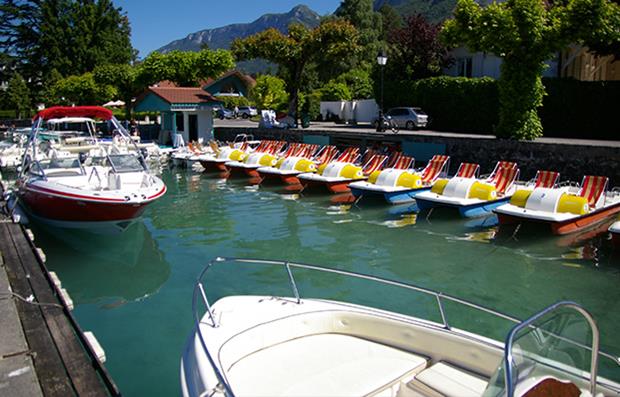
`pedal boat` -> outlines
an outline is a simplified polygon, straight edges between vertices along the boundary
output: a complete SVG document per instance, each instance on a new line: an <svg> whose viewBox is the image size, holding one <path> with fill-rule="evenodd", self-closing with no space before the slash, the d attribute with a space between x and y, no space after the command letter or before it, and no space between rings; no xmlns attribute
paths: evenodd
<svg viewBox="0 0 620 397"><path fill-rule="evenodd" d="M286 144L286 141L263 141L265 142L264 146L258 148L253 152L240 155L237 159L232 159L225 164L229 171L231 176L237 176L257 178L260 176L257 170L258 168L266 166L274 166L277 162L278 157L284 156L284 152L280 153Z"/></svg>
<svg viewBox="0 0 620 397"><path fill-rule="evenodd" d="M348 185L352 193L358 200L364 197L375 196L383 196L388 203L393 204L398 204L412 202L417 194L424 191L430 190L432 183L442 175L445 177L447 172L449 161L449 156L443 155L434 155L425 168L417 172L410 168L413 164L413 158L408 157L408 164L404 167L400 167L400 158L398 158L394 165L380 171L376 171L370 175L367 181L357 181Z"/></svg>
<svg viewBox="0 0 620 397"><path fill-rule="evenodd" d="M339 158L318 169L316 173L309 172L300 174L298 177L304 190L317 188L324 189L331 193L350 193L349 184L356 181L366 180L372 173L382 168L387 161L388 156L368 151L365 157L369 159L364 163L357 163L358 153L355 149L347 152L348 148Z"/></svg>
<svg viewBox="0 0 620 397"><path fill-rule="evenodd" d="M606 191L609 178L602 176L584 176L581 187L573 186L567 186L547 188L537 188L532 191L524 190L517 191L510 202L495 209L500 224L510 224L529 223L540 224L548 228L554 235L563 235L579 231L593 226L620 212L620 190Z"/></svg>
<svg viewBox="0 0 620 397"><path fill-rule="evenodd" d="M331 161L337 153L335 146L330 145L321 147L311 144L301 144L300 148L297 152L290 156L281 158L274 166L257 168L257 170L261 178L261 183L273 182L277 183L280 182L289 185L300 185L298 175L309 172L315 172L321 164Z"/></svg>
<svg viewBox="0 0 620 397"><path fill-rule="evenodd" d="M88 229L97 232L120 232L126 229L141 216L147 206L164 195L166 191L166 187L162 180L150 173L139 150L132 154L107 155L104 149L97 153L104 153L102 157L89 158L87 154L95 149L83 146L83 152L44 159L39 159L37 141L38 131L44 120L58 118L61 125L63 117L72 122L77 117L84 118L89 132L94 133L94 124L91 118L99 118L110 121L116 130L129 137L128 133L113 116L110 110L100 107L83 107L53 107L40 111L35 118L32 135L29 141L16 184L18 201L30 216L57 227ZM91 139L96 143L94 134Z"/></svg>
<svg viewBox="0 0 620 397"><path fill-rule="evenodd" d="M458 298L410 284L339 270L295 263L266 260L238 260L218 258L207 267L196 284L193 297L194 329L188 338L181 358L180 375L182 393L184 397L205 396L362 396L381 397L468 396L533 396L532 390L552 388L556 396L620 396L620 384L597 375L599 360L609 360L610 365L617 366L616 357L599 351L599 333L596 323L588 312L576 303L564 301L552 305L524 321ZM242 267L253 269L270 266L276 276L278 269L290 287L290 296L226 296L211 304L207 296L209 288L208 270L220 265L232 272ZM408 314L386 310L387 301L377 298L378 308L330 298L342 295L333 290L330 297L314 292L312 298L302 298L297 287L297 272L303 273L304 283L308 277L325 281L331 275L338 281L329 285L339 285L343 282L365 283L375 291L385 288L387 298L393 292L411 295L410 303L418 302L419 308L402 303ZM512 327L503 343L479 333L485 320L496 326ZM449 313L475 318L467 324L478 324L477 330L455 326ZM573 341L570 336L575 327L591 333L591 340Z"/></svg>
<svg viewBox="0 0 620 397"><path fill-rule="evenodd" d="M420 211L441 207L453 208L458 210L462 217L476 217L488 215L495 208L507 202L517 189L515 183L519 173L516 163L501 161L496 164L495 169L487 179L466 178L457 176L449 179L440 179L435 182L429 191L422 192L416 195L415 200Z"/></svg>

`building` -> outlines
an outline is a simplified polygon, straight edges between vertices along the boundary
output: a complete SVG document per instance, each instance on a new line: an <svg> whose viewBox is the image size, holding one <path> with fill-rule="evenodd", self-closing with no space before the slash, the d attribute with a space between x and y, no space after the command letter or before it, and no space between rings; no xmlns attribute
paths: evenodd
<svg viewBox="0 0 620 397"><path fill-rule="evenodd" d="M235 70L226 73L216 80L207 81L202 88L207 92L216 97L219 96L236 96L247 97L252 87L256 86L256 82L252 77Z"/></svg>
<svg viewBox="0 0 620 397"><path fill-rule="evenodd" d="M164 143L176 134L181 134L185 142L196 141L200 139L205 141L213 139L213 107L220 104L213 96L199 87L177 87L169 85L163 86L151 86L137 98L134 108L135 112L161 112L161 131L171 135L160 134L160 142Z"/></svg>

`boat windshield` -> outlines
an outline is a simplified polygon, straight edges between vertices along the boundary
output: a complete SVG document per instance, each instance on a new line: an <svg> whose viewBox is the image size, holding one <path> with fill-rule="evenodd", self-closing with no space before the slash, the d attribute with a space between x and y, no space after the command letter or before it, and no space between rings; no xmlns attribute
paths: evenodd
<svg viewBox="0 0 620 397"><path fill-rule="evenodd" d="M592 376L596 382L598 351L598 329L592 327L588 320L581 311L576 310L572 303L566 301L566 305L559 303L532 317L533 321L526 321L513 329L507 340L504 361L492 378L483 396L487 397L520 395L547 379L556 379L567 385L571 382L583 389L588 389ZM507 375L507 362L512 363ZM508 377L512 378L507 386L506 382Z"/></svg>
<svg viewBox="0 0 620 397"><path fill-rule="evenodd" d="M68 157L66 158L56 158L49 160L43 160L39 162L42 169L47 170L62 168L64 169L75 168L80 169L80 163L79 158L75 157Z"/></svg>
<svg viewBox="0 0 620 397"><path fill-rule="evenodd" d="M109 155L108 157L115 172L137 172L145 170L143 166L139 161L138 157L132 154L119 154L117 155Z"/></svg>

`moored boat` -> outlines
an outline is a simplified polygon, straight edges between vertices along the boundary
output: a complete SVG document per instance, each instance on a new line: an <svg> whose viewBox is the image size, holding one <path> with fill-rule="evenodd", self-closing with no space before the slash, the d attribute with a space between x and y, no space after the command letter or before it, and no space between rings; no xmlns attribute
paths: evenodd
<svg viewBox="0 0 620 397"><path fill-rule="evenodd" d="M440 179L435 182L429 191L425 191L416 195L415 200L420 211L438 207L456 208L463 217L472 217L483 216L490 213L493 209L508 201L516 189L515 183L519 175L519 170L515 162L499 161L490 175L484 179L456 176L449 179Z"/></svg>
<svg viewBox="0 0 620 397"><path fill-rule="evenodd" d="M614 244L615 245L620 247L620 221L616 221L610 226L608 230L611 235L611 239Z"/></svg>
<svg viewBox="0 0 620 397"><path fill-rule="evenodd" d="M442 293L411 284L341 270L281 261L217 258L203 271L194 289L194 328L183 351L180 374L183 396L394 396L398 397L451 396L533 396L532 392L541 389L558 396L620 396L620 383L598 376L599 360L605 360L616 368L616 357L599 351L599 332L595 321L587 311L574 302L559 302L522 321L509 315ZM211 303L208 298L211 269L224 266L213 273L267 269L274 278L281 271L283 282L290 285L290 295L267 296L255 295L231 295ZM361 305L353 298L346 300L340 290L326 293L312 292L312 299L301 296L296 276L303 273L304 283L322 279L322 285L358 285L376 292ZM504 343L492 338L491 333L501 325L502 329L512 326ZM386 298L393 294L410 298L399 306ZM575 329L590 337L576 340ZM328 277L337 278L337 283L324 284ZM468 323L456 320L464 316L473 319ZM494 323L494 330L484 327Z"/></svg>
<svg viewBox="0 0 620 397"><path fill-rule="evenodd" d="M261 145L249 153L241 154L238 158L229 160L225 164L231 175L251 177L259 177L257 169L261 167L275 165L279 156L283 155L281 151L286 145L286 141L275 141L268 140L264 141L261 141Z"/></svg>
<svg viewBox="0 0 620 397"><path fill-rule="evenodd" d="M434 155L425 168L417 172L412 169L413 165L413 158L399 154L396 159L393 165L379 171L376 171L370 175L367 181L359 181L351 183L349 187L352 193L357 199L370 196L383 196L388 203L395 204L405 203L413 201L418 193L431 189L431 184L441 176L445 177L449 166L449 156L445 155Z"/></svg>
<svg viewBox="0 0 620 397"><path fill-rule="evenodd" d="M269 181L279 181L283 183L291 185L300 183L297 176L303 173L315 171L320 164L325 161L321 158L331 156L330 159L336 154L335 146L328 146L320 147L314 144L299 144L296 150L291 151L289 155L286 154L277 161L275 165L267 167L259 167L257 170L261 178L261 183Z"/></svg>
<svg viewBox="0 0 620 397"><path fill-rule="evenodd" d="M312 172L303 173L298 176L303 189L314 188L326 189L332 193L345 193L350 191L349 184L354 181L365 180L374 172L382 168L387 161L388 156L371 151L367 151L359 163L356 161L360 158L358 148L347 148L339 157L338 159L318 168L316 173Z"/></svg>
<svg viewBox="0 0 620 397"><path fill-rule="evenodd" d="M530 223L543 225L549 228L553 234L562 235L578 231L595 225L620 212L620 194L617 190L607 191L608 178L603 176L585 176L580 186L538 187L532 190L521 190L516 192L510 202L493 210L498 216L500 224L509 224Z"/></svg>
<svg viewBox="0 0 620 397"><path fill-rule="evenodd" d="M114 232L123 231L139 218L147 206L165 194L167 188L160 179L150 173L139 150L130 154L110 154L100 148L94 135L93 118L108 120L121 135L130 136L108 109L97 107L54 107L43 110L37 114L30 139L22 163L22 167L17 182L17 191L18 203L24 207L31 216L54 226L72 228L81 228L101 232ZM46 158L39 157L38 132L44 120L57 119L60 125L65 118L69 124L75 124L76 118L85 124L84 137L89 139L89 145L79 145L71 151L61 153L53 152Z"/></svg>

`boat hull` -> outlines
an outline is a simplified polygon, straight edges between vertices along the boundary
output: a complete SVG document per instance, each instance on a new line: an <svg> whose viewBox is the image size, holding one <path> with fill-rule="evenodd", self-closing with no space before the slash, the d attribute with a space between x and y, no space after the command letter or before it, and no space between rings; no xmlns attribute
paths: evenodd
<svg viewBox="0 0 620 397"><path fill-rule="evenodd" d="M304 190L316 190L325 189L329 192L334 194L341 193L346 193L350 192L349 184L355 180L333 181L312 180L304 179L300 179L300 182Z"/></svg>
<svg viewBox="0 0 620 397"><path fill-rule="evenodd" d="M261 172L259 169L258 173L261 178L261 183L270 183L277 184L281 183L289 185L299 185L301 180L296 176L301 173L293 174L284 174L269 172Z"/></svg>
<svg viewBox="0 0 620 397"><path fill-rule="evenodd" d="M620 202L611 206L605 207L581 216L562 221L545 220L519 216L503 213L497 213L499 223L504 225L524 223L529 223L546 225L553 234L558 235L564 235L576 232L594 226L599 223L620 212Z"/></svg>
<svg viewBox="0 0 620 397"><path fill-rule="evenodd" d="M419 196L416 196L416 202L420 211L424 211L433 208L443 207L456 209L462 217L471 218L485 216L490 214L496 208L510 200L510 197L503 198L496 200L482 202L468 205L464 205L453 203L440 202L426 199Z"/></svg>
<svg viewBox="0 0 620 397"><path fill-rule="evenodd" d="M229 172L228 168L225 164L225 162L221 162L208 160L201 160L199 161L201 165L205 170L205 172Z"/></svg>
<svg viewBox="0 0 620 397"><path fill-rule="evenodd" d="M349 187L352 193L356 198L363 197L368 197L372 196L379 197L383 197L388 203L393 204L402 204L414 202L417 194L426 191L430 190L430 187L415 189L399 191L385 191L365 189L361 189L350 185Z"/></svg>

